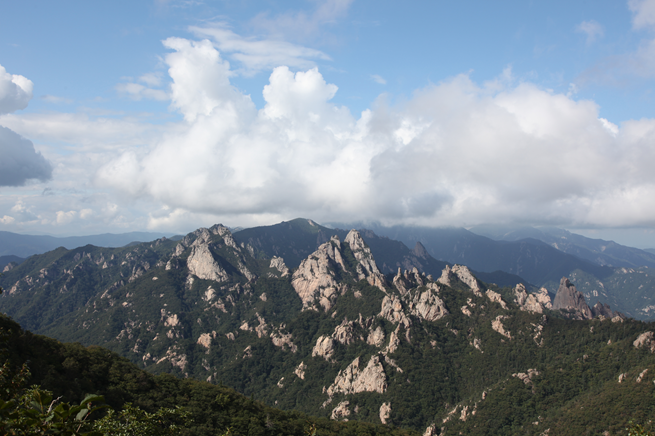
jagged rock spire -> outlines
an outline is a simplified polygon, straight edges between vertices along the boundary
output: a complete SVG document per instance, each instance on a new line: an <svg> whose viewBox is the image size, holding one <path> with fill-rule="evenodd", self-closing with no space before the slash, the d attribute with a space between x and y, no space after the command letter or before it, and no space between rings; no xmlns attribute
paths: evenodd
<svg viewBox="0 0 655 436"><path fill-rule="evenodd" d="M562 277L558 290L553 303L553 309L558 310L563 310L574 311L581 319L592 319L593 315L584 297L569 280L568 278Z"/></svg>

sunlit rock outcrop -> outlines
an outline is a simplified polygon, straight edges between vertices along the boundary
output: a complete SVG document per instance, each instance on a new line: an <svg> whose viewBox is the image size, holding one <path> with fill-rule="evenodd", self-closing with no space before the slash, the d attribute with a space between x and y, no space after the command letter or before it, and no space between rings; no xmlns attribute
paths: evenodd
<svg viewBox="0 0 655 436"><path fill-rule="evenodd" d="M633 343L634 348L644 348L649 349L651 353L655 352L655 335L652 331L648 331L639 335Z"/></svg>
<svg viewBox="0 0 655 436"><path fill-rule="evenodd" d="M338 373L332 385L327 389L327 393L330 399L337 393L348 394L354 394L364 392L371 392L384 393L387 388L387 378L381 363L379 356L376 355L371 357L367 365L364 369L360 369L360 358L358 357L346 368Z"/></svg>
<svg viewBox="0 0 655 436"><path fill-rule="evenodd" d="M574 317L580 319L592 319L593 315L583 296L570 281L566 277L562 277L558 290L553 303L553 309L558 310L562 310L573 313Z"/></svg>
<svg viewBox="0 0 655 436"><path fill-rule="evenodd" d="M370 249L366 244L357 230L351 230L343 241L348 244L355 258L358 262L356 269L357 279L360 280L366 279L370 285L375 286L384 292L385 292L384 284L385 278L380 272L376 264Z"/></svg>
<svg viewBox="0 0 655 436"><path fill-rule="evenodd" d="M302 262L292 277L292 285L303 302L303 308L310 308L317 309L315 304L317 300L325 311L329 310L340 293L344 291L346 285L337 283L336 271L340 270L345 271L346 267L341 254L341 243L338 237L334 236L331 240L321 245L315 252Z"/></svg>
<svg viewBox="0 0 655 436"><path fill-rule="evenodd" d="M482 296L481 288L480 284L467 267L462 265L453 265L452 267L448 266L445 267L440 277L437 281L447 286L453 286L453 280L457 280L463 283L477 296Z"/></svg>

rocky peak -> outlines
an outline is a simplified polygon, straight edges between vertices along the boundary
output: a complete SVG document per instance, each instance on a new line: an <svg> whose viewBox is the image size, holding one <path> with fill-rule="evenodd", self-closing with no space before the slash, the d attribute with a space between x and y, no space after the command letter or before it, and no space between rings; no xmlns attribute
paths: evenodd
<svg viewBox="0 0 655 436"><path fill-rule="evenodd" d="M411 253L415 256L419 258L426 259L428 259L430 256L426 249L425 248L421 243L417 241L414 247L411 251Z"/></svg>
<svg viewBox="0 0 655 436"><path fill-rule="evenodd" d="M402 274L400 267L398 270L397 275L394 277L393 282L394 287L404 296L410 288L424 286L426 278L420 273L415 266L411 271L406 270Z"/></svg>
<svg viewBox="0 0 655 436"><path fill-rule="evenodd" d="M592 319L593 315L583 296L569 280L568 278L562 277L558 290L553 303L553 309L557 310L574 311L577 319Z"/></svg>
<svg viewBox="0 0 655 436"><path fill-rule="evenodd" d="M524 285L520 283L515 286L514 291L515 301L520 310L536 313L543 313L543 309L552 309L552 304L551 299L546 288L541 288L536 294L528 293Z"/></svg>
<svg viewBox="0 0 655 436"><path fill-rule="evenodd" d="M192 248L192 251L187 260L187 266L190 273L201 279L210 280L221 282L227 281L229 278L226 272L216 260L211 252L207 243L196 244L195 241Z"/></svg>
<svg viewBox="0 0 655 436"><path fill-rule="evenodd" d="M380 288L384 293L384 277L380 272L376 264L370 249L363 239L358 231L353 229L349 232L344 241L344 242L348 244L355 258L358 262L356 267L357 279L360 280L366 279L371 285Z"/></svg>
<svg viewBox="0 0 655 436"><path fill-rule="evenodd" d="M436 295L439 291L438 285L435 283L428 283L424 292L417 290L414 294L414 298L410 301L409 306L410 313L418 317L427 321L435 321L445 316L449 313L446 308L444 302Z"/></svg>
<svg viewBox="0 0 655 436"><path fill-rule="evenodd" d="M617 311L613 311L608 304L603 304L598 302L590 309L594 318L599 317L603 319L610 319L615 320L617 317L623 319L625 318L625 315Z"/></svg>
<svg viewBox="0 0 655 436"><path fill-rule="evenodd" d="M269 268L274 268L280 272L282 277L289 275L289 270L285 263L283 258L275 256L272 257Z"/></svg>
<svg viewBox="0 0 655 436"><path fill-rule="evenodd" d="M347 270L341 252L341 244L339 238L334 236L330 241L320 245L317 250L302 262L292 277L292 285L302 301L305 309L312 308L316 309L315 301L316 299L326 312L332 307L337 296L345 290L345 285L337 283L336 272Z"/></svg>
<svg viewBox="0 0 655 436"><path fill-rule="evenodd" d="M292 277L292 285L300 297L305 308L316 308L315 301L316 299L326 312L332 307L338 295L345 292L346 285L337 283L338 273L343 272L351 274L344 261L342 244L338 236L333 236L330 241L320 245L318 249L306 259L302 261L299 267ZM369 248L356 230L351 230L343 242L350 247L357 262L355 278L359 280L366 279L369 283L385 292L384 283L384 277L379 271Z"/></svg>
<svg viewBox="0 0 655 436"><path fill-rule="evenodd" d="M447 265L442 272L441 277L436 281L447 286L452 286L453 280L457 280L463 283L470 288L473 293L477 296L482 296L481 287L478 281L466 266L456 264L451 267Z"/></svg>

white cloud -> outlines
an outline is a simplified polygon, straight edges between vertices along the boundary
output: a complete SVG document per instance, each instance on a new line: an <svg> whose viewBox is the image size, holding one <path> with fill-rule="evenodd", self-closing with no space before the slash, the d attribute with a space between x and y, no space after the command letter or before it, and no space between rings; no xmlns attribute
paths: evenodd
<svg viewBox="0 0 655 436"><path fill-rule="evenodd" d="M139 81L143 82L150 86L156 87L157 86L161 86L163 80L162 79L162 73L158 72L154 72L152 73L147 73L139 77Z"/></svg>
<svg viewBox="0 0 655 436"><path fill-rule="evenodd" d="M46 102L54 104L70 104L74 102L70 99L56 96L52 95L44 95L40 97L40 99Z"/></svg>
<svg viewBox="0 0 655 436"><path fill-rule="evenodd" d="M633 27L636 29L641 29L650 27L655 25L655 0L628 0L628 7L633 13Z"/></svg>
<svg viewBox="0 0 655 436"><path fill-rule="evenodd" d="M594 20L590 20L588 21L584 21L576 26L576 31L582 33L586 34L586 40L587 44L591 44L604 35L604 31L603 27L599 23Z"/></svg>
<svg viewBox="0 0 655 436"><path fill-rule="evenodd" d="M524 82L514 86L501 78L481 87L464 74L416 92L402 107L391 107L382 99L357 119L345 108L330 103L338 88L326 82L316 68L295 74L285 67L275 68L263 93L267 105L258 112L250 100L231 86L229 66L209 43L174 39L165 43L176 51L165 57L173 82L173 106L185 115L186 128L163 138L143 153L126 152L98 171L97 182L135 199L146 198L165 207L149 216L150 226L169 228L185 220L201 222L222 218L245 225L267 219L306 216L325 221L374 219L389 223L399 222L435 225L517 221L561 225L655 225L652 202L634 200L655 196L655 154L651 145L655 139L655 120L631 121L616 125L598 116L598 106L591 101L577 101Z"/></svg>
<svg viewBox="0 0 655 436"><path fill-rule="evenodd" d="M66 225L71 223L76 216L78 212L72 210L67 212L63 211L57 211L56 214L56 221L57 225Z"/></svg>
<svg viewBox="0 0 655 436"><path fill-rule="evenodd" d="M370 76L373 81L377 83L382 85L386 85L387 81L383 78L380 76L376 74L374 74Z"/></svg>
<svg viewBox="0 0 655 436"><path fill-rule="evenodd" d="M116 90L127 95L132 99L138 101L142 99L149 99L161 101L165 101L169 99L169 95L163 90L153 89L137 83L121 83L116 86Z"/></svg>
<svg viewBox="0 0 655 436"><path fill-rule="evenodd" d="M0 64L0 114L4 114L13 112L17 110L24 109L28 104L32 97L33 83L28 79L20 75L13 75L8 73L4 67Z"/></svg>
<svg viewBox="0 0 655 436"><path fill-rule="evenodd" d="M231 31L223 23L216 23L209 27L190 27L190 31L200 37L208 37L212 39L218 49L223 53L229 54L231 58L243 65L242 73L248 75L261 71L270 70L283 64L292 68L312 68L315 64L315 60L330 60L329 56L318 50L309 48L282 40L245 38Z"/></svg>
<svg viewBox="0 0 655 436"><path fill-rule="evenodd" d="M0 224L7 225L13 224L15 221L15 219L14 218L10 216L5 215L1 218L0 219Z"/></svg>
<svg viewBox="0 0 655 436"><path fill-rule="evenodd" d="M254 18L251 22L255 28L266 31L270 35L288 40L299 40L303 41L310 37L320 34L324 26L329 24L333 24L340 18L344 17L354 0L324 0L315 2L316 8L309 14L303 11L297 11L289 12L271 17L269 13L265 12L261 13Z"/></svg>

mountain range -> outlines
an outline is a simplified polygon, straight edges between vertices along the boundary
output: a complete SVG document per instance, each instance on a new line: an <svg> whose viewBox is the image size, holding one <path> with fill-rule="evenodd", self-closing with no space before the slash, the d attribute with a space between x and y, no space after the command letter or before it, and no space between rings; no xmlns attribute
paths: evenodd
<svg viewBox="0 0 655 436"><path fill-rule="evenodd" d="M170 234L147 232L131 232L119 234L113 234L109 233L96 235L84 236L58 237L46 235L28 235L20 234L4 231L0 231L0 257L13 255L21 258L25 258L35 254L41 254L55 249L61 247L72 249L90 244L92 245L106 247L119 247L136 242L148 242L163 237L169 237L174 236Z"/></svg>
<svg viewBox="0 0 655 436"><path fill-rule="evenodd" d="M627 318L602 303L590 307L572 277L559 277L555 294L519 281L508 287L486 282L465 266L434 259L428 243L419 242L411 250L401 242L364 231L337 231L303 219L287 223L233 232L221 225L199 229L178 240L165 239L117 248L102 248L89 245L71 250L63 248L29 258L5 271L0 284L5 289L0 308L29 330L62 340L106 347L154 375L164 373L223 384L274 407L340 420L356 420L417 430L429 436L439 434L615 434L631 419L645 419L654 408L654 324Z"/></svg>

